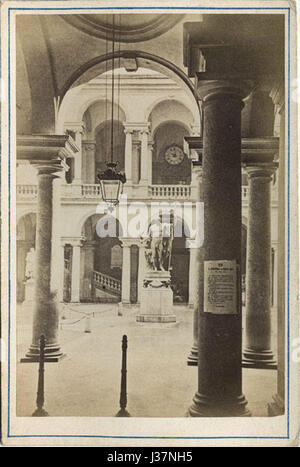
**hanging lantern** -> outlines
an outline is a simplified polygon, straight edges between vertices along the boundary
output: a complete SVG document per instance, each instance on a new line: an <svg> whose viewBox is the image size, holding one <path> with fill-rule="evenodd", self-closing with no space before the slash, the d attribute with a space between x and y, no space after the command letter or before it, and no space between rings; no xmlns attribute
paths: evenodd
<svg viewBox="0 0 300 467"><path fill-rule="evenodd" d="M117 205L119 201L119 197L122 193L123 189L123 186L126 181L126 177L124 173L116 171L117 163L113 162L108 162L106 170L98 174L98 177L100 185L102 197L104 201L108 204L113 206Z"/></svg>
<svg viewBox="0 0 300 467"><path fill-rule="evenodd" d="M112 211L113 206L118 204L120 195L122 194L123 186L126 181L126 177L124 173L118 172L116 168L117 164L114 160L114 97L115 75L115 15L113 15L112 32L113 37L112 42L112 74L111 97L111 127L110 136L110 162L106 163L107 167L106 170L98 174L102 197L104 201L108 204ZM120 51L120 43L119 45L119 53Z"/></svg>

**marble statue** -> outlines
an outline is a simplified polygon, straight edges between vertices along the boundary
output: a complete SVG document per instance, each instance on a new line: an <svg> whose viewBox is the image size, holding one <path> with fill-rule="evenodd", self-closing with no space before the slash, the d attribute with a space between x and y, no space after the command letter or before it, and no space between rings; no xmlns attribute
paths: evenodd
<svg viewBox="0 0 300 467"><path fill-rule="evenodd" d="M174 219L172 214L167 222L164 215L160 215L158 219L152 221L148 229L148 237L146 240L145 253L148 269L155 271L169 271L170 269L172 245L174 234Z"/></svg>
<svg viewBox="0 0 300 467"><path fill-rule="evenodd" d="M25 273L25 279L28 280L32 279L34 278L35 262L35 251L33 247L32 246L26 256Z"/></svg>

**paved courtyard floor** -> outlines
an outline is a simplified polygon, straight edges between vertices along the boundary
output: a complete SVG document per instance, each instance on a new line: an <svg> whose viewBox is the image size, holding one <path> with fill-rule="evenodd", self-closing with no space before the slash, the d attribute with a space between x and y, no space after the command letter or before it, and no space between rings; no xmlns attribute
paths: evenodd
<svg viewBox="0 0 300 467"><path fill-rule="evenodd" d="M114 416L119 408L121 356L121 341L124 334L128 335L128 378L127 382L128 400L127 408L132 417L184 417L197 388L197 367L190 367L185 363L192 344L192 312L184 307L176 306L177 323L136 323L136 309L126 310L122 316L118 316L118 306L113 304L79 305L71 305L61 321L60 340L65 356L59 363L45 363L45 408L51 416ZM243 390L253 416L267 416L267 406L276 390L276 370L265 370L243 369ZM30 416L35 408L38 372L38 363L17 363L17 416ZM31 340L31 311L18 307L18 361L25 355ZM94 312L91 322L91 333L85 333L85 319L82 312Z"/></svg>

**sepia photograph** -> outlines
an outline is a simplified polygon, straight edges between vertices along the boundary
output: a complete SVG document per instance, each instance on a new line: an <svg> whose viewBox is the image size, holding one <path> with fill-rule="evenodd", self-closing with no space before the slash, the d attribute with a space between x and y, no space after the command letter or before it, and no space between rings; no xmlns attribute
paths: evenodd
<svg viewBox="0 0 300 467"><path fill-rule="evenodd" d="M6 445L190 446L231 445L286 446L299 443L299 367L300 355L298 287L298 187L296 35L296 3L287 1L215 2L147 2L2 1L1 22L2 80L2 231L1 235L2 355L2 442Z"/></svg>

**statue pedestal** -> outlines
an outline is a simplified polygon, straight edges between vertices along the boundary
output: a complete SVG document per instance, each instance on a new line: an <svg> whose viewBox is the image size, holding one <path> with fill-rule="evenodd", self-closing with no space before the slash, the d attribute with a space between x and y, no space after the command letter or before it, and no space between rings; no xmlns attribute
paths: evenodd
<svg viewBox="0 0 300 467"><path fill-rule="evenodd" d="M25 297L22 306L25 307L32 307L34 302L34 294L35 282L33 278L29 279L25 282Z"/></svg>
<svg viewBox="0 0 300 467"><path fill-rule="evenodd" d="M167 271L148 271L145 275L140 301L140 308L135 321L142 322L167 323L176 321L176 316L173 311L173 293L170 286L170 273Z"/></svg>

